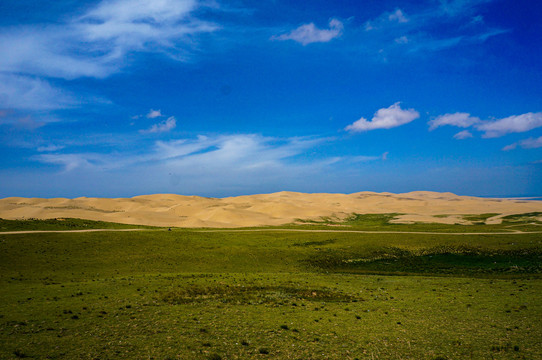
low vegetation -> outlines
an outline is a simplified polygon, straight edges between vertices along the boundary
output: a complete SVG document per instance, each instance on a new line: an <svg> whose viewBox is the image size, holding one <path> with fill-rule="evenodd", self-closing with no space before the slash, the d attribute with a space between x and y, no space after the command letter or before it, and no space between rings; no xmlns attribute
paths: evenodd
<svg viewBox="0 0 542 360"><path fill-rule="evenodd" d="M0 218L0 232L15 231L26 231L43 230L47 231L64 230L76 230L99 229L134 229L138 228L143 229L149 229L154 227L138 225L123 224L101 221L97 221L72 218L37 219L13 220L9 220Z"/></svg>
<svg viewBox="0 0 542 360"><path fill-rule="evenodd" d="M352 214L348 217L344 219L333 217L324 217L317 219L297 219L295 223L283 227L288 228L334 230L341 230L389 231L418 232L416 231L435 232L453 232L458 233L469 232L496 232L517 231L519 225L523 231L542 231L542 213L531 213L511 215L502 217L502 222L497 224L485 224L486 220L499 214L493 213L470 215L463 215L462 218L471 224L456 224L452 225L439 223L423 223L403 224L391 222L403 214L395 213L388 214ZM445 214L434 215L435 218L445 218L450 215Z"/></svg>
<svg viewBox="0 0 542 360"><path fill-rule="evenodd" d="M442 245L438 247L409 250L398 247L384 247L368 254L364 253L358 254L348 251L332 251L324 252L307 260L308 265L327 271L355 273L372 273L412 275L417 274L468 276L482 276L486 274L492 277L512 277L522 274L542 274L542 249L538 248L518 249L487 249L479 247Z"/></svg>
<svg viewBox="0 0 542 360"><path fill-rule="evenodd" d="M437 234L411 234L407 230L431 228L431 224L409 225L388 224L391 217L355 216L347 226L397 232L391 233L297 232L294 225L275 231L266 228L253 232L193 230L183 229L124 232L54 233L0 235L0 359L406 359L542 359L542 326L539 320L542 316L542 235L537 233L484 234L490 232L502 232L511 222L498 225L471 225L483 234L457 235L456 225L438 225ZM517 231L532 230L532 215L511 219ZM319 224L303 224L296 229L320 228Z"/></svg>

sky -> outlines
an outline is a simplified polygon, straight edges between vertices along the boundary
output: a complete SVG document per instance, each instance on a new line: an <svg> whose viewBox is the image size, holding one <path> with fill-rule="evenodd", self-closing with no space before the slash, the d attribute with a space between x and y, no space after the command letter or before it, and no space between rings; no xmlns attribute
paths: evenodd
<svg viewBox="0 0 542 360"><path fill-rule="evenodd" d="M282 191L345 193L368 191L401 193L422 190L481 196L542 196L542 2L530 0L373 0L362 1L202 0L16 0L0 0L0 197L126 197L157 193L222 197Z"/></svg>

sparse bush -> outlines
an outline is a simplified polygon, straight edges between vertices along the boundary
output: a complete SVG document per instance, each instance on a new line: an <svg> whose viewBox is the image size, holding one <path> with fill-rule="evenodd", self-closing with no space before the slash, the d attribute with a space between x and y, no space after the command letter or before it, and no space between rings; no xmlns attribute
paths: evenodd
<svg viewBox="0 0 542 360"><path fill-rule="evenodd" d="M16 350L12 353L18 358L28 358L29 356L22 352L18 350Z"/></svg>

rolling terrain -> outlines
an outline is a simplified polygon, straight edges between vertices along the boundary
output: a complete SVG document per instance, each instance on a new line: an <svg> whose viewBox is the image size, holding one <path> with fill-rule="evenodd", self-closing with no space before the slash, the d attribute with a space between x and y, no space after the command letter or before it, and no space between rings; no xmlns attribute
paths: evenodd
<svg viewBox="0 0 542 360"><path fill-rule="evenodd" d="M257 226L276 226L295 222L301 219L318 220L325 217L336 220L342 220L354 214L380 214L393 213L397 215L391 222L402 223L416 223L469 224L473 222L463 215L492 214L483 220L487 224L499 224L503 217L517 214L542 212L542 201L515 199L498 199L458 196L451 193L442 193L419 191L402 194L364 192L349 194L310 194L289 192L221 198L211 198L165 194L138 196L131 198L90 198L82 197L73 199L59 198L48 199L11 197L0 200L0 218L9 219L24 219L77 218L118 223L154 226L196 227L218 227L223 228Z"/></svg>
<svg viewBox="0 0 542 360"><path fill-rule="evenodd" d="M542 359L542 317L542 201L484 199L426 192L403 194L306 194L281 193L220 199L166 195L141 196L129 199L37 199L9 198L0 200L0 359L186 359L209 360L242 359L485 359Z"/></svg>
<svg viewBox="0 0 542 360"><path fill-rule="evenodd" d="M359 216L350 222L353 228L374 229L369 232L344 231L341 227L328 227L326 232L319 230L319 225L299 225L277 229L141 229L131 231L109 224L110 228L97 232L64 232L0 234L0 359L186 359L209 360L238 359L439 359L542 359L541 293L542 289L542 236L531 231L532 217L507 218L502 225L464 225L481 232L457 235L457 225L437 224L389 224L390 215ZM4 221L5 226L17 229L33 227L65 228L67 223L75 226L101 227L105 224L67 220L63 221ZM520 233L490 233L513 223ZM438 225L438 231L411 233L421 228L426 230Z"/></svg>

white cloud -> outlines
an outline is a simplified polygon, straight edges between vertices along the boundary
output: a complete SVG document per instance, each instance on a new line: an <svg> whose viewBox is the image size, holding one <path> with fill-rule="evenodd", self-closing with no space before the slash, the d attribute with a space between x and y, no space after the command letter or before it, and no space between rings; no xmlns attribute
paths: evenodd
<svg viewBox="0 0 542 360"><path fill-rule="evenodd" d="M476 125L477 130L484 132L483 137L486 138L491 138L500 137L510 133L515 133L526 132L539 127L542 127L542 112L534 113L529 112L521 115L515 115L493 121L487 121L480 124Z"/></svg>
<svg viewBox="0 0 542 360"><path fill-rule="evenodd" d="M395 21L399 23L404 23L408 22L408 20L406 16L404 14L401 9L396 9L395 11L388 16L388 20L391 21Z"/></svg>
<svg viewBox="0 0 542 360"><path fill-rule="evenodd" d="M381 157L382 157L382 161L383 159L384 161L388 159L389 152L387 151L383 153Z"/></svg>
<svg viewBox="0 0 542 360"><path fill-rule="evenodd" d="M304 24L288 33L277 36L274 36L270 39L277 40L292 40L300 43L304 45L317 42L328 42L333 39L339 37L342 33L344 26L342 22L336 19L331 19L329 22L329 29L320 29L316 27L314 23Z"/></svg>
<svg viewBox="0 0 542 360"><path fill-rule="evenodd" d="M38 152L52 152L64 149L65 147L66 146L50 144L49 145L43 146L39 146L37 149Z"/></svg>
<svg viewBox="0 0 542 360"><path fill-rule="evenodd" d="M145 117L151 119L159 117L163 117L164 115L162 114L160 109L158 110L150 109L148 113L146 114L140 114L131 116L131 119L134 120L141 119L139 118Z"/></svg>
<svg viewBox="0 0 542 360"><path fill-rule="evenodd" d="M87 76L101 78L106 76L113 71L112 62L105 56L99 54L97 45L96 53L90 50L94 45L83 43L83 35L69 25L64 26L34 27L29 27L18 30L4 31L0 34L0 47L3 51L3 55L0 59L0 71L25 74L70 79ZM101 50L107 52L106 46Z"/></svg>
<svg viewBox="0 0 542 360"><path fill-rule="evenodd" d="M163 114L162 116L161 110L154 110L152 108L146 116L148 118L155 118L164 116Z"/></svg>
<svg viewBox="0 0 542 360"><path fill-rule="evenodd" d="M407 44L409 42L409 38L408 40L407 36L403 36L396 38L394 41L398 44Z"/></svg>
<svg viewBox="0 0 542 360"><path fill-rule="evenodd" d="M508 151L513 150L517 148L518 143L515 143L508 145L502 148L502 151Z"/></svg>
<svg viewBox="0 0 542 360"><path fill-rule="evenodd" d="M474 117L467 113L458 113L441 115L428 122L430 131L442 126L448 125L465 128L471 127L484 133L481 137L490 138L500 137L510 133L517 133L526 132L536 128L542 127L542 112L536 113L529 112L524 114L511 116L501 119L481 121L478 117ZM455 136L462 136L464 134L470 137L466 132L460 132Z"/></svg>
<svg viewBox="0 0 542 360"><path fill-rule="evenodd" d="M362 117L352 124L347 126L344 130L355 132L360 132L378 129L388 129L400 126L408 123L418 118L419 118L419 113L413 109L408 109L404 110L400 108L400 103L398 102L387 108L380 109L376 112L371 121L369 121Z"/></svg>
<svg viewBox="0 0 542 360"><path fill-rule="evenodd" d="M447 125L465 128L469 127L482 121L479 118L470 116L470 113L455 113L453 114L449 114L441 115L430 121L429 122L429 126L430 124L429 130L431 131L441 126Z"/></svg>
<svg viewBox="0 0 542 360"><path fill-rule="evenodd" d="M214 179L220 170L224 174L239 174L246 171L253 171L259 169L266 172L271 169L286 166L286 161L328 140L321 138L294 138L280 139L251 134L235 135L199 136L195 139L179 139L168 141L157 141L151 150L136 154L120 153L110 154L90 153L54 154L44 154L36 155L33 159L44 163L60 165L67 171L71 171L77 168L81 168L98 170L125 169L141 166L149 167L158 166L165 166L172 171L194 175L201 174L212 175ZM320 164L316 161L310 164Z"/></svg>
<svg viewBox="0 0 542 360"><path fill-rule="evenodd" d="M264 193L284 190L316 192L324 192L328 183L336 180L343 181L343 167L348 167L348 159L341 161L342 157L314 157L312 152L333 139L305 137L283 138L267 137L255 134L201 136L196 138L181 138L169 141L156 142L150 148L143 144L135 151L119 151L107 154L99 153L68 153L36 154L33 160L59 167L59 173L47 172L40 180L41 189L50 193L52 188L60 194L69 194L92 196L132 196L144 193L171 193L219 196L230 196L235 194ZM24 187L29 191L35 191L35 184L25 181L10 186ZM364 171L361 162L355 171ZM307 183L307 178L319 180ZM21 176L21 180L28 179Z"/></svg>
<svg viewBox="0 0 542 360"><path fill-rule="evenodd" d="M185 61L190 57L197 45L198 36L218 30L218 25L199 19L194 13L203 8L219 8L210 2L191 0L103 0L80 16L64 22L50 25L28 25L1 29L0 38L0 48L2 52L0 59L0 107L21 110L54 110L75 106L78 102L74 97L52 85L51 78L73 79L83 77L104 78L119 71L127 65L126 54L137 52L158 52L180 61Z"/></svg>
<svg viewBox="0 0 542 360"><path fill-rule="evenodd" d="M72 107L78 103L74 97L67 93L50 85L47 81L32 77L17 75L0 73L0 107L10 109L39 110L53 110Z"/></svg>
<svg viewBox="0 0 542 360"><path fill-rule="evenodd" d="M155 124L150 128L146 130L140 130L140 133L144 134L155 133L160 133L167 132L175 128L176 126L176 120L174 116L172 116L167 119L157 124Z"/></svg>
<svg viewBox="0 0 542 360"><path fill-rule="evenodd" d="M453 136L455 140L456 139L461 140L463 139L472 138L473 136L471 132L467 130L463 130L463 131L457 133Z"/></svg>
<svg viewBox="0 0 542 360"><path fill-rule="evenodd" d="M385 62L396 60L401 61L407 56L427 56L429 52L435 52L464 45L469 46L482 43L491 38L511 31L512 30L491 27L483 22L479 22L473 25L472 19L477 17L478 5L492 0L457 0L455 1L445 1L440 4L436 1L416 11L413 7L412 12L407 15L403 9L397 8L392 11L383 12L378 16L365 22L364 27L366 34L358 39L373 56ZM388 55L384 57L378 56L381 49ZM443 28L449 29L444 32L438 30Z"/></svg>
<svg viewBox="0 0 542 360"><path fill-rule="evenodd" d="M202 3L194 0L103 0L83 15L62 24L45 26L30 26L4 30L0 36L0 47L3 51L3 55L0 59L0 71L70 79L81 77L92 77L103 78L117 71L126 64L123 57L130 52L161 52L179 60L185 60L194 45L198 35L215 31L219 28L214 24L200 20L194 15L195 11L203 7Z"/></svg>
<svg viewBox="0 0 542 360"><path fill-rule="evenodd" d="M440 4L439 11L449 16L453 16L470 15L470 14L474 8L482 4L487 3L494 0L439 0Z"/></svg>
<svg viewBox="0 0 542 360"><path fill-rule="evenodd" d="M524 149L528 149L541 148L542 146L542 135L541 137L535 138L531 138L525 139L520 141L506 146L501 150L506 151L507 151L515 149L519 146Z"/></svg>
<svg viewBox="0 0 542 360"><path fill-rule="evenodd" d="M523 140L520 142L520 146L523 148L527 149L538 148L542 147L542 135L541 137L535 138L531 138Z"/></svg>
<svg viewBox="0 0 542 360"><path fill-rule="evenodd" d="M386 161L388 157L389 152L387 151L378 156L372 156L362 155L347 157L338 157L336 161L337 162L341 160L345 160L351 162L368 162L377 161L379 160Z"/></svg>
<svg viewBox="0 0 542 360"><path fill-rule="evenodd" d="M380 160L383 158L380 156L369 156L362 155L358 156L355 156L350 159L353 162L368 162L373 161Z"/></svg>
<svg viewBox="0 0 542 360"><path fill-rule="evenodd" d="M44 163L59 165L63 167L63 171L69 172L77 168L84 167L94 167L98 164L103 164L103 159L101 155L97 154L42 154L34 157L34 159Z"/></svg>
<svg viewBox="0 0 542 360"><path fill-rule="evenodd" d="M377 18L366 22L364 26L366 32L368 31L380 29L392 24L403 24L409 22L409 20L406 16L401 9L397 8L394 12L386 12L381 15Z"/></svg>
<svg viewBox="0 0 542 360"><path fill-rule="evenodd" d="M117 58L130 51L154 51L167 48L178 50L182 49L181 43L189 44L193 40L193 36L198 34L215 31L219 28L214 24L200 20L192 15L194 11L201 7L201 2L193 0L116 0L114 1L103 1L96 7L75 21L74 25L88 41L102 45L111 44L107 56ZM177 54L180 58L184 56L181 51Z"/></svg>

